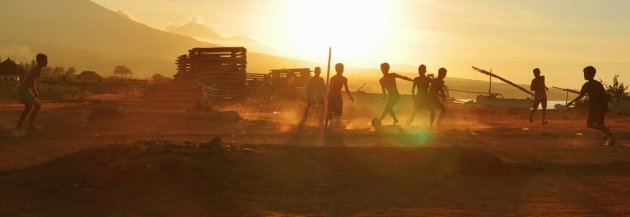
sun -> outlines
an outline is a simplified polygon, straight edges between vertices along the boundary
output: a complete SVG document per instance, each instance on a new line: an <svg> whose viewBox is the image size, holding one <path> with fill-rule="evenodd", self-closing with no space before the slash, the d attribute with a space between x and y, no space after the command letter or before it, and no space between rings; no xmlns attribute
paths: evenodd
<svg viewBox="0 0 630 217"><path fill-rule="evenodd" d="M383 0L296 0L291 2L292 5L287 15L288 29L291 35L289 43L302 55L309 57L319 57L326 55L326 51L329 46L333 47L336 57L343 58L359 59L368 57L378 50L378 47L384 45L388 34L391 34L389 26L391 19L389 7L390 1Z"/></svg>

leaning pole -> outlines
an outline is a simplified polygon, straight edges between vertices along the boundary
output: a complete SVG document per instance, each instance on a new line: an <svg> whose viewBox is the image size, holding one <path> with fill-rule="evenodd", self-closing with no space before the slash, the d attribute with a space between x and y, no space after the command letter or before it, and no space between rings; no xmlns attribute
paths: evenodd
<svg viewBox="0 0 630 217"><path fill-rule="evenodd" d="M327 97L329 89L330 68L331 62L331 55L332 47L329 47L328 58L327 72L325 86L326 90L324 104L324 114L322 117L320 124L324 124L321 122L325 122L328 117L328 97ZM324 126L325 129L328 126Z"/></svg>
<svg viewBox="0 0 630 217"><path fill-rule="evenodd" d="M326 82L327 87L329 83L330 71L331 59L331 55L332 47L329 47L328 60Z"/></svg>

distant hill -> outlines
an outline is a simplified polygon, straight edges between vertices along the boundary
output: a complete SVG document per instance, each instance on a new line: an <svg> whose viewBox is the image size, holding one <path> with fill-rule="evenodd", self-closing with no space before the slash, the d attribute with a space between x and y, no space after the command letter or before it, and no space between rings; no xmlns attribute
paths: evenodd
<svg viewBox="0 0 630 217"><path fill-rule="evenodd" d="M233 36L229 37L225 37L201 23L198 23L196 19L194 19L189 22L182 25L172 25L165 27L166 31L173 33L192 37L198 40L224 46L231 46L246 47L250 51L268 52L272 49L262 45L258 42L246 36L240 35Z"/></svg>
<svg viewBox="0 0 630 217"><path fill-rule="evenodd" d="M224 40L223 36L207 27L202 24L198 23L194 20L192 20L186 24L180 25L172 25L165 27L166 31L173 33L192 37L196 37L205 38L211 40Z"/></svg>
<svg viewBox="0 0 630 217"><path fill-rule="evenodd" d="M188 49L195 47L212 47L217 45L196 40L190 37L158 30L137 22L117 12L110 10L88 0L1 0L0 5L0 57L11 57L19 61L31 61L36 53L41 52L49 54L51 65L68 66L74 66L82 70L92 70L104 75L110 74L116 65L126 65L133 70L137 77L147 77L156 73L171 75L175 73L175 57L187 53ZM311 67L312 63L294 59L249 52L248 57L248 71L257 72L268 72L272 67L287 68L295 66Z"/></svg>

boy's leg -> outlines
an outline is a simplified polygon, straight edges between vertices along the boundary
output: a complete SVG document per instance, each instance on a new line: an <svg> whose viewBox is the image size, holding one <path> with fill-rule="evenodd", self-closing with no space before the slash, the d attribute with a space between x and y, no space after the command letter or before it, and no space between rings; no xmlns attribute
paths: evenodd
<svg viewBox="0 0 630 217"><path fill-rule="evenodd" d="M430 119L429 126L432 127L435 119L435 110L436 109L432 108L430 110Z"/></svg>
<svg viewBox="0 0 630 217"><path fill-rule="evenodd" d="M587 126L590 128L595 129L601 131L606 135L607 145L612 145L616 143L616 139L612 134L612 133L609 128L607 128L604 124L605 113L604 111L596 110L589 110L589 114L587 122Z"/></svg>
<svg viewBox="0 0 630 217"><path fill-rule="evenodd" d="M384 109L380 118L381 118L381 120L385 118L387 114L391 114L391 106L392 106L390 102L388 102L390 101L386 102L386 105Z"/></svg>
<svg viewBox="0 0 630 217"><path fill-rule="evenodd" d="M385 118L385 116L389 113L388 109L388 105L386 105L380 117L381 120Z"/></svg>
<svg viewBox="0 0 630 217"><path fill-rule="evenodd" d="M443 103L441 104L440 105L440 115L439 117L436 125L438 126L440 125L442 120L446 113L446 108Z"/></svg>
<svg viewBox="0 0 630 217"><path fill-rule="evenodd" d="M30 117L28 128L33 128L34 126L33 124L36 117L38 113L41 108L41 104L37 103L33 106L33 110Z"/></svg>
<svg viewBox="0 0 630 217"><path fill-rule="evenodd" d="M598 130L604 133L608 139L609 139L613 138L612 134L609 128L608 129L605 125L597 123L589 123L587 126L592 129Z"/></svg>
<svg viewBox="0 0 630 217"><path fill-rule="evenodd" d="M540 103L538 100L539 99L534 99L534 102L532 110L530 113L529 120L530 123L533 123L533 116L534 114L537 110Z"/></svg>
<svg viewBox="0 0 630 217"><path fill-rule="evenodd" d="M408 121L408 124L411 125L414 119L415 115L417 111L414 109L412 112L412 113Z"/></svg>
<svg viewBox="0 0 630 217"><path fill-rule="evenodd" d="M393 105L391 105L389 111L390 109L390 114L392 117L395 125L396 124L399 122L399 121L394 111L393 110Z"/></svg>
<svg viewBox="0 0 630 217"><path fill-rule="evenodd" d="M388 102L389 106L389 112L392 117L394 121L393 124L397 124L399 121L393 109L394 106L398 103L400 96L397 95L396 97L392 98L392 100Z"/></svg>
<svg viewBox="0 0 630 217"><path fill-rule="evenodd" d="M309 101L305 109L302 119L299 124L299 126L300 128L304 126L306 123L309 115L309 111L311 106L311 104Z"/></svg>
<svg viewBox="0 0 630 217"><path fill-rule="evenodd" d="M615 145L617 141L615 136L614 136L610 130L608 130L609 136L609 140L610 138L608 145L613 146L611 145Z"/></svg>
<svg viewBox="0 0 630 217"><path fill-rule="evenodd" d="M545 125L548 123L546 120L547 102L547 100L545 99L543 99L541 103L542 109L542 124Z"/></svg>
<svg viewBox="0 0 630 217"><path fill-rule="evenodd" d="M32 105L24 104L25 107L23 111L20 116L19 120L16 126L16 128L20 128L24 120L32 108L33 107Z"/></svg>

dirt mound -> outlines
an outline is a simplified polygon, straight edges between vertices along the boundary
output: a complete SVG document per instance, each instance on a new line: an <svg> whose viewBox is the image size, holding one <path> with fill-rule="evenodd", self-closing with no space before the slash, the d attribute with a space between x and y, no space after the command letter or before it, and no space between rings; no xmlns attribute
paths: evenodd
<svg viewBox="0 0 630 217"><path fill-rule="evenodd" d="M141 141L125 145L121 144L88 149L37 167L6 177L9 182L22 188L30 189L40 195L79 201L88 200L95 204L109 204L121 213L138 212L159 215L202 216L211 213L221 216L244 215L262 210L281 210L285 212L308 213L313 211L309 204L317 206L330 206L329 200L347 200L355 196L368 199L361 204L370 206L371 201L381 201L407 194L412 189L469 176L502 174L507 168L496 156L480 151L460 148L431 149L389 148L381 147L359 148L333 147L260 146L246 146L223 144L218 137L206 142ZM73 211L80 214L87 213L94 216L105 215L110 212L103 210L101 214L93 213L89 207L82 206ZM53 207L60 201L54 200L47 205ZM355 208L350 207L341 213L350 212ZM40 210L54 209L46 207Z"/></svg>

